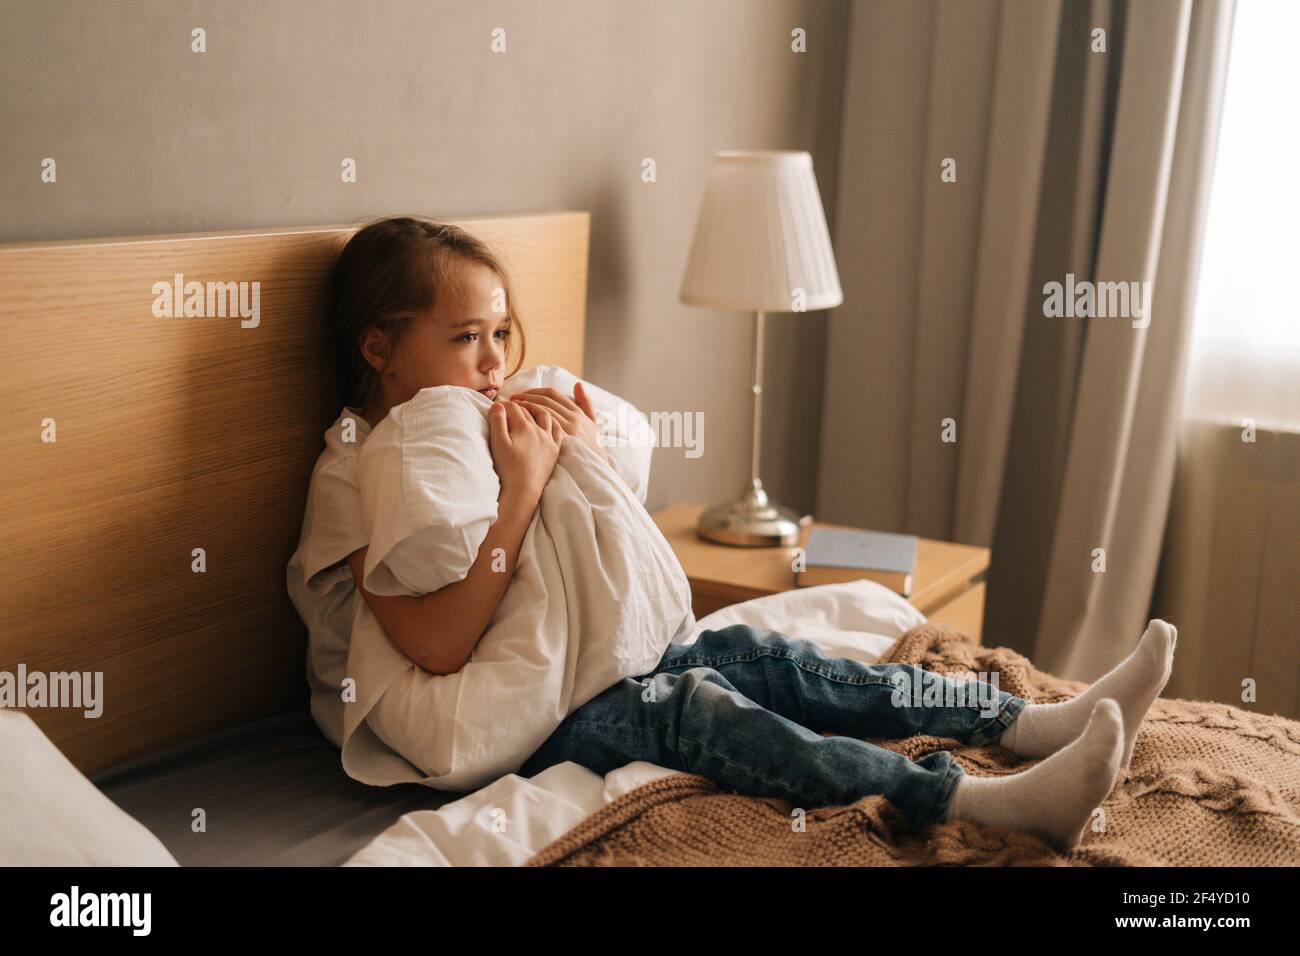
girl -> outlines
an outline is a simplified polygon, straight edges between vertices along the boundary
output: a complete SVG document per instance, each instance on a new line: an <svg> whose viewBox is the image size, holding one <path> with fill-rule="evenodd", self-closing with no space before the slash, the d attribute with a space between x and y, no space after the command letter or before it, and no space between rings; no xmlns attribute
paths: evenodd
<svg viewBox="0 0 1300 956"><path fill-rule="evenodd" d="M1164 621L1152 621L1132 655L1082 694L1064 703L1036 705L986 685L967 695L982 706L898 706L900 682L921 682L924 672L914 666L829 659L811 642L742 624L704 632L690 645L668 645L656 669L623 679L571 713L518 771L526 777L570 759L601 775L637 759L705 776L738 793L782 798L797 806L841 805L871 794L885 795L916 828L951 818L1027 831L1066 851L1078 844L1088 819L1130 762L1142 718L1169 678L1176 634ZM514 371L523 364L524 344L506 270L483 244L454 227L406 217L373 222L354 234L339 258L331 291L331 325L346 401L313 477L302 541L290 569L290 589L311 631L308 676L314 683L313 713L327 734L338 725L339 690L353 600L364 600L394 644L415 664L434 674L453 674L465 663L506 591L524 537L564 440L583 441L609 460L597 439L593 409L580 385L571 396L540 388L494 403L489 414L489 446L501 485L498 515L465 579L420 597L380 597L365 590L365 543L355 482L355 448L334 435L353 419L361 439L390 410L429 386L460 385L496 398L509 352L517 350ZM943 750L916 762L858 738L903 738L916 734L945 735L976 746L996 742L1022 756L1045 759L1028 770L998 778L972 778ZM497 547L505 550L509 572L494 573L488 560ZM381 740L400 736L372 716L367 718ZM504 292L505 312L491 310L497 288Z"/></svg>

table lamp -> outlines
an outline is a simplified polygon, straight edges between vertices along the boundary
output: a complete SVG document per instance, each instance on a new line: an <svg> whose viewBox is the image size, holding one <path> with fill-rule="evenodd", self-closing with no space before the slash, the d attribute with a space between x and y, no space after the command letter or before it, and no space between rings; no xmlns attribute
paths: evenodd
<svg viewBox="0 0 1300 956"><path fill-rule="evenodd" d="M680 293L682 303L717 310L754 312L752 445L751 476L739 499L706 509L698 520L697 534L708 541L739 546L797 545L801 528L811 521L812 515L800 517L791 509L769 501L759 476L764 315L768 312L798 312L831 308L842 303L843 297L810 154L805 151L717 151L695 230Z"/></svg>

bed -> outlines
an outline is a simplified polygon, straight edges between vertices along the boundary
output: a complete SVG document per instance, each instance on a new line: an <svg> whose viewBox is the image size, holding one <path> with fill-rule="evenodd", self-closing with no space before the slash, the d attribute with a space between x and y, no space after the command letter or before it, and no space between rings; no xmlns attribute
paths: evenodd
<svg viewBox="0 0 1300 956"><path fill-rule="evenodd" d="M103 710L97 718L71 707L30 707L25 718L0 712L0 806L30 813L34 829L23 829L14 812L0 829L0 861L210 865L570 865L693 862L637 847L673 846L675 826L730 799L701 779L640 762L601 776L568 762L529 779L510 774L471 794L443 793L419 786L369 787L350 779L308 715L304 630L284 590L284 569L297 541L308 477L335 409L324 353L321 294L333 259L355 225L0 246L0 284L7 291L0 349L23 358L0 383L7 548L0 550L4 628L0 632L0 670L101 675ZM1161 700L1139 740L1132 778L1107 801L1111 829L1090 836L1069 862L1300 862L1300 723L1220 705ZM1059 699L1077 690L1002 650L979 648L869 581L776 594L722 609L697 622L694 632L735 622L771 627L814 640L829 654L864 660L911 660L941 671L996 663L1031 700ZM582 374L589 224L586 212L563 212L453 220L496 246L516 276L530 364L556 364ZM799 849L843 844L843 828L888 863L1061 862L1036 841L946 823L934 839L913 841L877 797L810 816L816 834ZM750 828L738 846L703 846L708 859L827 862L816 854L791 861L761 839L789 834L789 808L749 797L725 810ZM166 316L165 299L190 284L257 283L258 314ZM980 775L1012 772L1016 764L997 746L959 750L940 739L889 742L913 757L943 746Z"/></svg>
<svg viewBox="0 0 1300 956"><path fill-rule="evenodd" d="M0 461L0 482L6 489L6 545L0 557L5 628L0 633L0 671L101 673L104 712L93 719L72 708L28 708L34 727L12 727L14 748L54 747L43 766L66 789L84 778L157 837L180 864L340 864L411 810L436 810L459 796L416 786L374 788L350 780L307 713L304 628L284 591L284 568L296 544L310 471L336 410L326 360L322 307L327 270L356 225L323 226L0 245L0 283L7 292L0 344L7 354L25 356L0 383L8 413L0 422L7 453ZM510 265L528 334L528 364L556 364L582 374L590 217L584 212L558 212L451 220L492 243ZM259 283L258 316L158 315L159 281L169 296L193 283ZM202 808L209 826L195 831L194 810Z"/></svg>

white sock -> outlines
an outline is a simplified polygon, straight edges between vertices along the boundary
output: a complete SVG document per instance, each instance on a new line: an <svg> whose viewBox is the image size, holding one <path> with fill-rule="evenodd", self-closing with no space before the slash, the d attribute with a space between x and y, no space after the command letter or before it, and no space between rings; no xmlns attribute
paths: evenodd
<svg viewBox="0 0 1300 956"><path fill-rule="evenodd" d="M1077 846L1094 809L1099 806L1114 785L1125 736L1120 708L1113 699L1098 700L1082 733L1076 739L1027 771L1004 777L982 778L964 774L954 790L944 819L965 819L976 823L1024 831L1039 836L1064 853Z"/></svg>
<svg viewBox="0 0 1300 956"><path fill-rule="evenodd" d="M1095 702L1105 698L1114 699L1120 706L1124 728L1124 747L1119 770L1126 770L1130 764L1139 727L1152 702L1158 697L1170 677L1177 634L1175 627L1157 618L1150 622L1137 647L1130 656L1076 697L1062 703L1026 705L997 742L1018 755L1037 758L1047 756L1077 737L1091 714Z"/></svg>

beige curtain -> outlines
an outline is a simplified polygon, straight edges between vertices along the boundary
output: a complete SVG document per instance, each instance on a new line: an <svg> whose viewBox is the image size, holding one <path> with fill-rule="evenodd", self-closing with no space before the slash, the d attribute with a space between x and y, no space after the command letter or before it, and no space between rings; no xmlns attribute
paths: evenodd
<svg viewBox="0 0 1300 956"><path fill-rule="evenodd" d="M1142 3L937 0L933 3L857 2L852 11L836 242L846 301L830 318L817 512L821 519L992 546L985 639L1028 653L1038 666L1073 679L1093 680L1130 650L1147 621L1173 474L1180 384L1231 18L1231 0L1152 0ZM1078 280L1152 282L1154 309L1145 330L1119 318L1047 318L1042 286L1069 273ZM956 160L956 183L940 177L946 159ZM1095 30L1104 30L1105 52L1094 52ZM956 442L943 441L946 419L956 428Z"/></svg>
<svg viewBox="0 0 1300 956"><path fill-rule="evenodd" d="M1180 624L1179 659L1167 692L1180 697L1218 700L1258 712L1300 717L1300 399L1300 331L1293 283L1300 247L1295 228L1300 192L1292 171L1274 158L1300 152L1300 116L1271 109L1279 92L1297 87L1300 71L1293 52L1300 12L1293 0L1251 0L1238 6L1233 25L1230 64L1200 275L1173 494L1153 611Z"/></svg>

